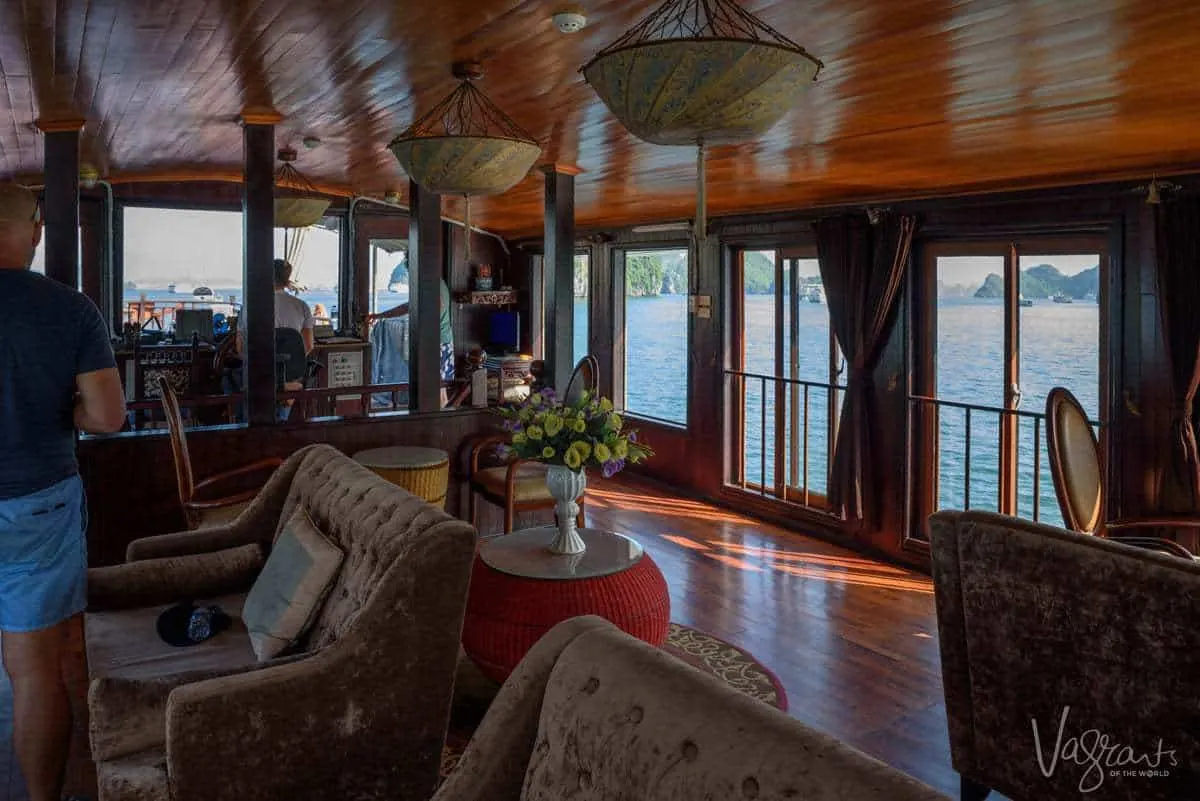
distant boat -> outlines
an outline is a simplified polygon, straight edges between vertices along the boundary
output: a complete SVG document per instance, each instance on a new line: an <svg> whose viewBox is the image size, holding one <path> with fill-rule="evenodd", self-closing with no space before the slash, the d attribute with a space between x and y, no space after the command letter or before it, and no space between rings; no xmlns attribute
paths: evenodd
<svg viewBox="0 0 1200 801"><path fill-rule="evenodd" d="M1033 300L1029 299L1019 298L1019 307L1031 307L1034 305Z"/></svg>
<svg viewBox="0 0 1200 801"><path fill-rule="evenodd" d="M195 288L192 295L195 297L212 297L214 294L213 290L204 286Z"/></svg>
<svg viewBox="0 0 1200 801"><path fill-rule="evenodd" d="M1073 303L1072 298L1065 294L1061 293L1054 295L1052 299L1054 303L1067 304Z"/></svg>
<svg viewBox="0 0 1200 801"><path fill-rule="evenodd" d="M176 294L176 283L169 283L167 286L167 292L171 294Z"/></svg>
<svg viewBox="0 0 1200 801"><path fill-rule="evenodd" d="M809 303L818 304L823 303L824 300L822 287L818 286L813 286L808 290L806 298Z"/></svg>

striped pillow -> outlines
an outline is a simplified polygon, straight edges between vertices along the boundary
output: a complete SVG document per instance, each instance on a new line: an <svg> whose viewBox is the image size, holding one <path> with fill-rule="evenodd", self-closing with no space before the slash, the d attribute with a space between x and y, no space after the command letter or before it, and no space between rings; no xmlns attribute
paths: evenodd
<svg viewBox="0 0 1200 801"><path fill-rule="evenodd" d="M277 538L262 570L246 598L243 609L243 620L249 631L252 646L259 661L266 661L279 656L298 642L316 618L343 560L343 552L318 530L302 507L298 507Z"/></svg>

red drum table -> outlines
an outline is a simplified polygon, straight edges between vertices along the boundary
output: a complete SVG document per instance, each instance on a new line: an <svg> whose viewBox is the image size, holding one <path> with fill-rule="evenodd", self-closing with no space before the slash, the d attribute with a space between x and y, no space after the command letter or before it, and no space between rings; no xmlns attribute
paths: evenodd
<svg viewBox="0 0 1200 801"><path fill-rule="evenodd" d="M588 549L580 555L554 555L545 550L557 532L552 526L522 530L483 541L474 564L463 634L463 648L485 675L502 683L537 640L558 622L580 615L597 615L608 619L624 631L656 646L662 646L668 633L670 602L666 581L658 567L637 542L619 533L592 529L578 530Z"/></svg>

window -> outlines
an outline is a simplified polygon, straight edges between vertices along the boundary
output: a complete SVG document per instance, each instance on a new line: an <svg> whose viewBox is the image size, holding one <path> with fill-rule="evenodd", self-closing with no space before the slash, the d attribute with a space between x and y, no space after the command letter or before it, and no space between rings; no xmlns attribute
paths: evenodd
<svg viewBox="0 0 1200 801"><path fill-rule="evenodd" d="M293 266L292 282L295 287L294 293L309 305L318 325L338 326L338 290L340 275L341 247L341 219L336 216L326 216L315 225L300 231L275 229L275 253L278 258L285 258L285 249L291 252L290 260Z"/></svg>
<svg viewBox="0 0 1200 801"><path fill-rule="evenodd" d="M243 216L241 212L127 206L123 210L124 320L173 331L175 311L188 308L213 308L217 334L223 332L240 310L243 293Z"/></svg>
<svg viewBox="0 0 1200 801"><path fill-rule="evenodd" d="M740 346L736 349L727 382L733 408L731 482L761 493L815 507L823 507L842 397L839 382L845 365L831 329L818 263L811 251L795 249L743 251L736 266L735 286L741 287L734 299Z"/></svg>
<svg viewBox="0 0 1200 801"><path fill-rule="evenodd" d="M589 351L589 277L590 255L586 254L576 254L574 261L573 318L574 346L573 351L573 361L577 364Z"/></svg>
<svg viewBox="0 0 1200 801"><path fill-rule="evenodd" d="M684 249L645 251L628 251L624 256L625 307L624 312L625 327L624 348L625 387L624 410L634 415L683 425L687 424L688 338L687 298L688 294L688 251Z"/></svg>
<svg viewBox="0 0 1200 801"><path fill-rule="evenodd" d="M369 245L369 262L371 266L371 295L370 314L381 313L407 302L409 295L409 278L407 266L407 241L398 239L371 239Z"/></svg>
<svg viewBox="0 0 1200 801"><path fill-rule="evenodd" d="M929 246L922 281L922 305L930 319L913 352L932 355L916 364L918 395L911 403L918 446L916 472L919 488L915 512L918 517L934 508L979 508L1062 525L1047 458L1044 404L1051 387L1064 386L1077 396L1093 421L1100 420L1101 365L1100 276L1105 259L1103 239L1063 242L1052 239L1032 239L1015 243Z"/></svg>

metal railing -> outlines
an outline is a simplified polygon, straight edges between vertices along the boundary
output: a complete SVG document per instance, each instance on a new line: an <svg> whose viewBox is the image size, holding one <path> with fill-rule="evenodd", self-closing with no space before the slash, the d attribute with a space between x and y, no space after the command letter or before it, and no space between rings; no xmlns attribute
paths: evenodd
<svg viewBox="0 0 1200 801"><path fill-rule="evenodd" d="M727 391L733 405L734 415L730 445L733 457L730 483L743 489L820 511L825 511L825 493L829 487L833 445L836 439L840 398L844 385L728 369L724 371ZM813 443L813 425L822 427L825 465L822 486L814 490L809 458L821 447L821 441ZM753 414L747 402L754 387L758 390L758 415ZM752 480L755 455L758 461L757 482ZM757 442L757 454L751 453L750 444ZM821 411L814 414L814 402Z"/></svg>
<svg viewBox="0 0 1200 801"><path fill-rule="evenodd" d="M961 509L972 509L972 470L979 457L973 458L973 450L992 450L991 444L975 436L982 418L995 427L997 433L994 445L996 464L996 512L1020 514L1022 501L1023 456L1030 455L1032 462L1028 477L1031 491L1030 505L1033 521L1042 520L1042 495L1045 484L1042 479L1046 415L1042 412L963 402L918 395L909 395L909 435L919 439L910 441L910 454L922 454L935 460L933 466L923 465L916 458L910 468L910 473L920 469L933 478L928 487L934 509L943 507L942 490L946 477L942 475L941 464L943 457L957 448L961 457L962 474L951 477L962 484ZM962 411L961 442L947 442L946 416L942 412L950 409ZM917 502L917 475L910 475L906 501L910 507ZM1032 426L1031 448L1026 449L1021 439L1023 422ZM1008 436L1012 448L1005 448L1005 428L1008 424L1014 427ZM1103 423L1089 420L1094 429L1099 431ZM1056 502L1051 504L1054 516L1058 514Z"/></svg>

